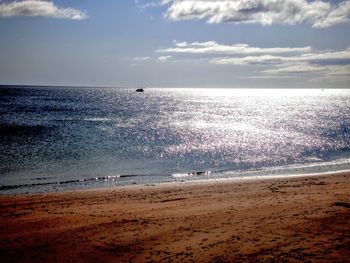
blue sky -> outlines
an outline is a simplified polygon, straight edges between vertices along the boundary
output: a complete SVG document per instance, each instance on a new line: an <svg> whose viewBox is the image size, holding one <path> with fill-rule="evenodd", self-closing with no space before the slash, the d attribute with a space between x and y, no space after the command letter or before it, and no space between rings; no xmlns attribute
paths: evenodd
<svg viewBox="0 0 350 263"><path fill-rule="evenodd" d="M145 86L150 87L208 87L265 88L286 87L290 88L311 87L348 87L350 82L350 1L262 0L162 0L158 1L106 0L46 1L42 0L8 1L1 0L0 8L0 84L11 84L71 85L129 87Z"/></svg>

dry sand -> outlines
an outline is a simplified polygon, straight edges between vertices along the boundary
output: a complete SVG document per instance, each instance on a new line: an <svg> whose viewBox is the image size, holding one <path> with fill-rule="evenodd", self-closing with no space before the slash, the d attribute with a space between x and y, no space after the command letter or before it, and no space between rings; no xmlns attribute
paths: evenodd
<svg viewBox="0 0 350 263"><path fill-rule="evenodd" d="M312 177L251 181L175 184L152 186L89 190L35 195L0 196L0 262L174 262L207 262L274 261L350 262L350 173L340 173L331 175Z"/></svg>

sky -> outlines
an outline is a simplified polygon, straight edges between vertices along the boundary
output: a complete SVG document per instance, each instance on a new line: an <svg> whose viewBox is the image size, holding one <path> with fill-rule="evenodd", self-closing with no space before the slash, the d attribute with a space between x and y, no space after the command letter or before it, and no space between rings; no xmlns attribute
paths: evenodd
<svg viewBox="0 0 350 263"><path fill-rule="evenodd" d="M98 86L125 87L191 87L246 88L350 88L350 0L327 1L323 0L181 0L77 0L73 1L63 0L52 1L36 0L0 0L0 84Z"/></svg>

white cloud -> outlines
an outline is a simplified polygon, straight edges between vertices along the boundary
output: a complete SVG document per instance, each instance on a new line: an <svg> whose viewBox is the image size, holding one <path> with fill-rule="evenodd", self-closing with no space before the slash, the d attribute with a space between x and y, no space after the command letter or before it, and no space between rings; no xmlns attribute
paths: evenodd
<svg viewBox="0 0 350 263"><path fill-rule="evenodd" d="M333 26L339 24L345 23L349 24L350 22L350 1L345 1L340 3L338 7L334 9L327 15L326 19L322 20L322 19L315 21L314 26L314 27L318 27L323 28Z"/></svg>
<svg viewBox="0 0 350 263"><path fill-rule="evenodd" d="M40 16L43 17L47 17L65 19L81 20L87 18L87 16L84 12L71 8L61 8L56 6L53 2L37 0L22 0L24 1L0 2L0 17L28 16L36 17Z"/></svg>
<svg viewBox="0 0 350 263"><path fill-rule="evenodd" d="M342 51L336 51L316 52L301 54L290 56L263 55L257 56L234 57L216 58L209 61L214 64L229 65L255 65L262 64L260 65L273 64L279 64L289 62L299 63L304 62L318 64L350 64L350 48Z"/></svg>
<svg viewBox="0 0 350 263"><path fill-rule="evenodd" d="M288 47L280 48L282 47L266 48L252 47L246 44L223 45L218 43L214 41L202 42L193 42L191 43L174 41L174 47L165 49L161 49L156 52L165 53L178 53L201 54L212 54L231 55L236 54L240 55L251 54L278 54L283 53L302 52L306 52L311 51L311 47L292 48Z"/></svg>
<svg viewBox="0 0 350 263"><path fill-rule="evenodd" d="M327 50L315 50L310 47L271 47L267 48L255 47L245 44L222 45L214 41L200 42L194 42L192 43L173 41L173 47L164 49L157 50L157 52L164 53L169 53L175 56L164 56L157 58L164 62L171 57L173 61L199 61L202 63L208 63L218 65L250 67L251 69L258 69L258 75L256 75L256 70L253 76L248 78L259 78L263 79L276 78L294 77L301 74L305 77L327 81L350 81L350 47L346 49L337 51ZM195 58L192 54L196 54Z"/></svg>
<svg viewBox="0 0 350 263"><path fill-rule="evenodd" d="M144 3L144 1L140 0L135 0L135 2L136 6L140 8L157 7L164 5L165 5L171 2L173 0L165 0L153 1Z"/></svg>
<svg viewBox="0 0 350 263"><path fill-rule="evenodd" d="M323 75L322 76L311 79L310 81L315 82L339 82L350 83L350 65L346 65L348 66L329 66L326 68L325 69L326 73Z"/></svg>
<svg viewBox="0 0 350 263"><path fill-rule="evenodd" d="M262 64L260 65L267 64L279 64L285 61L287 61L294 58L288 57L277 56L271 55L262 55L260 56L235 57L215 58L211 60L210 59L210 63L220 65L257 65Z"/></svg>
<svg viewBox="0 0 350 263"><path fill-rule="evenodd" d="M254 79L275 79L305 77L311 82L331 82L335 83L337 82L350 83L350 65L341 65L343 66L335 65L324 65L326 66L318 65L311 65L307 63L299 63L297 64L285 64L279 65L274 68L260 71L261 75L254 75L247 78Z"/></svg>
<svg viewBox="0 0 350 263"><path fill-rule="evenodd" d="M164 62L165 62L172 58L172 56L168 55L170 56L159 56L158 59L159 61Z"/></svg>
<svg viewBox="0 0 350 263"><path fill-rule="evenodd" d="M266 80L275 79L294 79L298 76L292 75L254 75L250 76L246 76L241 78L244 79L261 79L263 80L268 79Z"/></svg>
<svg viewBox="0 0 350 263"><path fill-rule="evenodd" d="M210 23L220 23L224 22L233 23L252 23L265 25L278 24L284 24L293 25L305 22L310 24L314 27L322 28L344 23L350 23L350 2L347 0L343 1L338 4L333 4L329 1L313 0L315 1L299 0L169 0L165 1L152 2L154 7L156 2L159 5L167 5L167 9L164 16L172 20L182 20L203 19Z"/></svg>
<svg viewBox="0 0 350 263"><path fill-rule="evenodd" d="M301 63L297 64L291 64L281 65L280 67L261 71L261 73L272 74L280 75L281 74L304 74L325 72L327 69L327 67L320 66L316 66L305 63Z"/></svg>
<svg viewBox="0 0 350 263"><path fill-rule="evenodd" d="M138 61L146 61L150 59L150 57L148 56L144 56L146 57L134 57L133 60Z"/></svg>
<svg viewBox="0 0 350 263"><path fill-rule="evenodd" d="M311 77L308 81L315 82L339 82L350 83L350 64L348 61L348 65L342 65L324 64L326 65L318 64L312 64L308 61L304 62L300 62L296 64L290 63L292 64L287 63L285 64L277 65L273 68L261 71L262 75L256 77L271 78L279 78L300 76L301 75Z"/></svg>

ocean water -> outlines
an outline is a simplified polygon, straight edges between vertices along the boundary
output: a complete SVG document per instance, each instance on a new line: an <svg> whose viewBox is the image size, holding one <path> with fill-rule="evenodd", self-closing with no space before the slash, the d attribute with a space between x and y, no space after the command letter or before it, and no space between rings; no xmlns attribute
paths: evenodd
<svg viewBox="0 0 350 263"><path fill-rule="evenodd" d="M138 184L151 184L162 182L246 176L285 175L350 169L350 90L297 90L211 89L146 89L144 93L137 93L134 89L110 88L28 87L11 87L1 86L0 94L0 193L23 193Z"/></svg>

